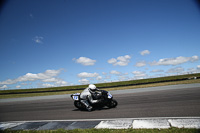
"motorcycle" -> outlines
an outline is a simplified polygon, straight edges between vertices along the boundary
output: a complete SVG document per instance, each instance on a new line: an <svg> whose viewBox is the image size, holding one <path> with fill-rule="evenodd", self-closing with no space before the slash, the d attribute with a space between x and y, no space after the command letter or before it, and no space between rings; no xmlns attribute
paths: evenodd
<svg viewBox="0 0 200 133"><path fill-rule="evenodd" d="M100 99L101 102L93 104L88 101L89 103L93 108L94 109L98 109L102 108L106 106L109 108L115 108L118 104L118 102L114 99L113 98L112 94L109 92L104 90L100 90L101 92L101 96L97 99ZM82 110L86 110L86 107L85 106L81 101L80 97L81 93L74 93L76 94L72 94L71 97L74 101L74 106L79 109Z"/></svg>

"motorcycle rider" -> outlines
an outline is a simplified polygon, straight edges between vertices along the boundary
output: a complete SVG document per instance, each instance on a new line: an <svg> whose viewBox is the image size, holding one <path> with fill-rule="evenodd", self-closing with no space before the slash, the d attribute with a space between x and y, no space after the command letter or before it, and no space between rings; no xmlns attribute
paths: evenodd
<svg viewBox="0 0 200 133"><path fill-rule="evenodd" d="M90 111L92 110L92 106L90 106L89 102L93 104L96 103L98 103L102 100L97 99L101 96L101 91L99 89L98 90L94 84L90 84L86 89L84 89L80 96L81 100L81 102L85 105L87 110Z"/></svg>

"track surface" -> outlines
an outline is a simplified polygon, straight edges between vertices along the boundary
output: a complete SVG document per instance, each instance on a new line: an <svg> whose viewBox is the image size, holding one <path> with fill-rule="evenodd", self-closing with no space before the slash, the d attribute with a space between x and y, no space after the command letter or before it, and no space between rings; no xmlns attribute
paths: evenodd
<svg viewBox="0 0 200 133"><path fill-rule="evenodd" d="M80 111L73 106L73 102L69 95L66 95L66 98L60 98L52 99L27 101L7 102L0 102L0 122L11 121L19 121L42 120L58 120L81 119L97 119L120 118L128 118L151 117L200 117L200 86L198 87L194 87L179 89L156 90L156 91L135 92L123 94L115 94L114 97L118 102L117 108L111 109L107 109L105 108L101 110L97 110L90 112L84 111Z"/></svg>

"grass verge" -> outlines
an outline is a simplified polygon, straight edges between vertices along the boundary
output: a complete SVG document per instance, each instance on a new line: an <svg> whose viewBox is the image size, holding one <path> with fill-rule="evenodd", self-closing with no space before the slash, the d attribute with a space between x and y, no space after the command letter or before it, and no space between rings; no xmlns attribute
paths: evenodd
<svg viewBox="0 0 200 133"><path fill-rule="evenodd" d="M118 87L114 87L108 88L110 87L103 89L108 91L115 90L119 90L132 89L141 88L152 87L163 86L172 85L183 84L187 84L200 83L200 79L192 79L192 80L176 81L167 82L161 83L154 83L142 85L134 85ZM50 92L33 93L18 94L14 94L0 95L0 99L14 98L29 97L40 96L57 95L71 94L80 92L83 90L70 90L72 91L67 90L66 91Z"/></svg>
<svg viewBox="0 0 200 133"><path fill-rule="evenodd" d="M131 89L149 87L161 86L170 85L183 84L200 83L200 73L198 73L196 74L180 75L176 76L162 77L158 78L144 79L139 80L125 81L109 83L101 83L95 85L98 87L98 88L110 91L112 90L116 90ZM80 85L76 86L71 86L59 87L45 88L29 89L9 90L0 90L0 99L11 98L27 97L40 96L55 95L70 94L78 92L81 92L83 89L87 87L87 85Z"/></svg>
<svg viewBox="0 0 200 133"><path fill-rule="evenodd" d="M8 130L0 131L3 133L199 133L200 131L200 129L195 129L179 128L181 129L177 128L171 128L167 129L82 129L66 130L62 129L56 130L46 130L42 131L44 130L39 131L33 130L17 130L19 131Z"/></svg>

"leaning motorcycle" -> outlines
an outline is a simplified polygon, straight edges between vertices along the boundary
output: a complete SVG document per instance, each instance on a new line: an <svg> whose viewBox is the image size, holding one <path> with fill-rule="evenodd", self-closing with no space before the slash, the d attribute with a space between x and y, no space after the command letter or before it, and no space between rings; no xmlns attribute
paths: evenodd
<svg viewBox="0 0 200 133"><path fill-rule="evenodd" d="M102 102L93 104L88 101L93 108L94 109L98 109L102 108L106 106L109 108L115 108L118 104L118 102L114 99L113 98L112 94L110 92L103 90L101 90L101 95L99 99L101 99L101 101ZM85 110L86 108L84 104L82 102L81 104L80 93L74 93L76 94L72 94L71 97L74 101L74 106L79 109L81 110Z"/></svg>

